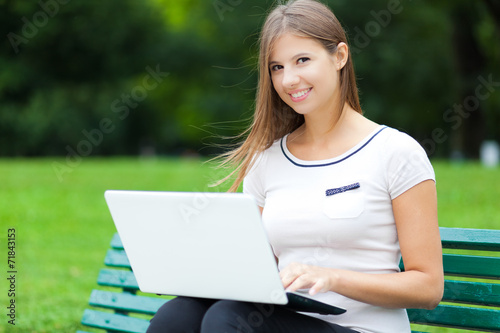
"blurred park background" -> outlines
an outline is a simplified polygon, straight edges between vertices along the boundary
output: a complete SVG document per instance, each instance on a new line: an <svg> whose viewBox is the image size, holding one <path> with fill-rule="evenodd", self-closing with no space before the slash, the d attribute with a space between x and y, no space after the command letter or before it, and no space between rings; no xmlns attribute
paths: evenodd
<svg viewBox="0 0 500 333"><path fill-rule="evenodd" d="M259 29L273 1L269 0L125 0L89 1L63 0L0 0L0 23L3 39L0 48L0 244L6 244L8 228L16 228L17 296L16 326L9 325L3 310L0 332L73 332L80 327L79 322L110 241L115 230L102 195L106 189L203 191L224 190L207 186L225 174L205 161L222 151L223 137L237 134L248 125L252 114L257 76L256 67ZM450 227L500 229L500 167L484 167L479 161L483 142L500 142L500 2L493 0L468 1L326 0L347 30L359 85L363 110L369 119L404 131L415 137L427 151L436 170L439 201L440 225ZM9 302L5 278L1 277L0 308ZM6 261L7 250L1 249L2 261Z"/></svg>
<svg viewBox="0 0 500 333"><path fill-rule="evenodd" d="M199 1L190 0L102 1L42 0L38 1L0 0L0 23L4 38L0 48L0 156L75 156L159 154L164 155L191 153L206 155L217 153L217 136L237 134L246 125L251 114L256 83L256 58L258 31L273 0L221 0ZM431 156L478 158L480 145L485 140L500 140L500 3L494 0L420 1L377 0L333 1L327 1L347 30L361 93L362 106L367 116L373 120L408 132L421 142Z"/></svg>

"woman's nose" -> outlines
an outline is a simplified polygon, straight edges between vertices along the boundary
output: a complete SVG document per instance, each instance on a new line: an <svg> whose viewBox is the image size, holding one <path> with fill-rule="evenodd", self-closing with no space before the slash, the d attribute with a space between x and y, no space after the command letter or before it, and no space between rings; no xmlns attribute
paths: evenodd
<svg viewBox="0 0 500 333"><path fill-rule="evenodd" d="M294 70L290 69L285 69L283 73L282 83L285 88L291 88L295 86L300 82L300 78Z"/></svg>

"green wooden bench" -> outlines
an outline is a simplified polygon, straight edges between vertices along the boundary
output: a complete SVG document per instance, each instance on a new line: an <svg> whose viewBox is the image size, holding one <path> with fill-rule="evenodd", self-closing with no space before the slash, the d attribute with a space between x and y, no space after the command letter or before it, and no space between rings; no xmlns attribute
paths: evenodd
<svg viewBox="0 0 500 333"><path fill-rule="evenodd" d="M442 242L444 250L443 258L446 281L443 300L435 310L407 309L412 323L423 325L416 329L429 330L429 326L448 327L491 332L500 332L500 256L500 230L461 229L455 228L440 228ZM149 324L149 320L159 307L169 299L140 295L136 281L118 235L114 235L104 262L107 267L99 272L97 283L101 286L114 288L102 288L93 290L90 296L89 305L93 308L85 310L81 322L84 326L101 329L110 332L145 332Z"/></svg>

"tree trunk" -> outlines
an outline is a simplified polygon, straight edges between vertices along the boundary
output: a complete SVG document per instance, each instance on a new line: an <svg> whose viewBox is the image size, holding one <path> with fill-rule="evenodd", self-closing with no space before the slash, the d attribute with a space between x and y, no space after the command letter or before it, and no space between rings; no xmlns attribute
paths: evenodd
<svg viewBox="0 0 500 333"><path fill-rule="evenodd" d="M454 26L453 37L453 43L455 51L455 59L460 79L458 107L462 110L458 114L462 119L461 125L451 133L452 141L452 150L461 152L468 158L479 158L479 148L485 137L485 118L480 99L477 95L477 87L482 84L479 78L485 66L485 59L479 47L474 31L475 25L479 22L477 10L474 2L458 2L455 8L451 14Z"/></svg>

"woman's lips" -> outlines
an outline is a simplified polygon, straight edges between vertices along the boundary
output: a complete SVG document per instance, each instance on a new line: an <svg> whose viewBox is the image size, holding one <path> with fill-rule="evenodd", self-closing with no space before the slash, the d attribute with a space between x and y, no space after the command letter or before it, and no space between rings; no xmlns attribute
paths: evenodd
<svg viewBox="0 0 500 333"><path fill-rule="evenodd" d="M290 93L289 94L293 102L299 102L307 98L312 88L305 88L307 89L296 90Z"/></svg>

